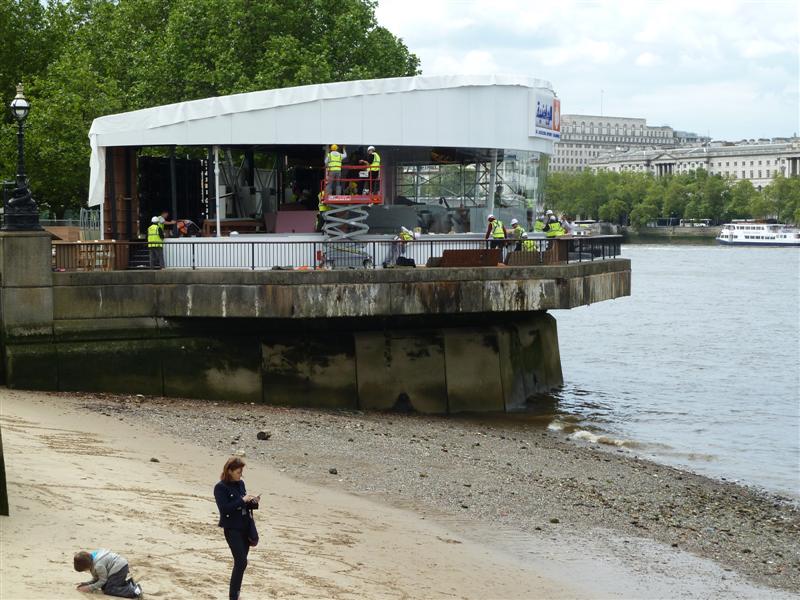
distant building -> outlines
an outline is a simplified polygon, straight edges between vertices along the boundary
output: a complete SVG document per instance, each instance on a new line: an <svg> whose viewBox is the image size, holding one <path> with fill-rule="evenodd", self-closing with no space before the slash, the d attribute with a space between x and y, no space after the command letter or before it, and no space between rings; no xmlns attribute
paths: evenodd
<svg viewBox="0 0 800 600"><path fill-rule="evenodd" d="M555 144L555 153L550 164L550 171L580 171L586 168L590 162L607 152L635 148L657 148L672 147L687 143L699 143L708 139L689 132L678 132L667 126L649 126L643 118L612 117L592 115L562 114L561 119L561 140Z"/></svg>
<svg viewBox="0 0 800 600"><path fill-rule="evenodd" d="M759 190L768 185L777 172L787 177L800 175L800 137L781 138L771 141L748 141L735 143L712 142L708 145L665 149L634 149L607 153L592 160L588 166L595 171L602 170L621 172L650 172L657 176L685 173L701 168L714 175L718 174L731 179L747 179Z"/></svg>

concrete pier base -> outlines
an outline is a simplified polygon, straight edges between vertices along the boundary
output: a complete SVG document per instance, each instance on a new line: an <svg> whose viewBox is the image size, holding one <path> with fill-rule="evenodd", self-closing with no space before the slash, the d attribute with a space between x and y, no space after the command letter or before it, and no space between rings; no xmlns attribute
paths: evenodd
<svg viewBox="0 0 800 600"><path fill-rule="evenodd" d="M134 321L139 329L120 329L120 322L73 322L71 332L62 324L56 338L58 372L49 387L69 391L96 391L253 402L302 407L380 410L413 410L424 413L497 412L522 408L529 396L554 389L562 384L555 319L543 311L506 317L500 325L492 315L473 315L474 326L462 324L463 319L435 319L432 327L422 328L420 319L399 320L388 328L383 320L364 320L332 324L318 319L296 324L300 332L250 319L227 321L208 319L174 324L161 319ZM102 326L114 327L103 334Z"/></svg>
<svg viewBox="0 0 800 600"><path fill-rule="evenodd" d="M563 383L555 319L548 312L630 295L630 262L622 258L581 263L511 267L275 272L174 270L52 273L49 236L41 233L0 234L0 347L4 379L8 386L29 389L134 393L326 408L415 410L423 413L496 412L521 409L532 396L555 389Z"/></svg>
<svg viewBox="0 0 800 600"><path fill-rule="evenodd" d="M199 319L174 323L163 319L101 320L60 322L51 346L56 350L47 358L38 353L39 344L15 344L6 349L14 369L13 387L21 380L30 388L172 396L304 407L379 410L412 410L424 413L497 412L522 408L530 396L557 388L562 382L555 318L543 311L498 317L494 315L472 315L467 325L464 318L436 318L425 328L421 319L398 319L390 326L382 319L346 320L333 324L326 320L295 322L296 331L279 324L250 319ZM27 376L16 380L23 368Z"/></svg>

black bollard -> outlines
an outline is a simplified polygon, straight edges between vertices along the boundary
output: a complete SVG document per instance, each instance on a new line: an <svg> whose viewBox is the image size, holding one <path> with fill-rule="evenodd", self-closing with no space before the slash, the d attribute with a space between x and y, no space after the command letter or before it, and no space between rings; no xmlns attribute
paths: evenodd
<svg viewBox="0 0 800 600"><path fill-rule="evenodd" d="M2 440L2 433L0 428L0 516L9 516L9 505L4 460Z"/></svg>

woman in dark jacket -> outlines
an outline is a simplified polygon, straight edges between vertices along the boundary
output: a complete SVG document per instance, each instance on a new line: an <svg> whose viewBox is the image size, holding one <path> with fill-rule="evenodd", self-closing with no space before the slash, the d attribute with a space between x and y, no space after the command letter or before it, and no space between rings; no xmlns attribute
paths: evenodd
<svg viewBox="0 0 800 600"><path fill-rule="evenodd" d="M233 556L234 564L230 581L229 600L238 600L244 572L247 566L247 558L250 546L249 534L250 530L250 510L257 509L260 497L247 494L244 482L241 478L245 463L240 457L231 457L225 464L219 481L214 488L214 495L220 514L219 526L224 528L224 534Z"/></svg>

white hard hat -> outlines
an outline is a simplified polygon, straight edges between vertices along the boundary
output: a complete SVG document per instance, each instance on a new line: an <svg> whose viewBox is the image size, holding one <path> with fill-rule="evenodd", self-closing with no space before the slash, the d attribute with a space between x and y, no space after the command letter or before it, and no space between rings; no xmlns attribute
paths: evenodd
<svg viewBox="0 0 800 600"><path fill-rule="evenodd" d="M548 215L552 215L554 214L552 210L547 210L545 214Z"/></svg>
<svg viewBox="0 0 800 600"><path fill-rule="evenodd" d="M151 220L152 223L159 223L159 217L157 216L153 216Z"/></svg>
<svg viewBox="0 0 800 600"><path fill-rule="evenodd" d="M159 216L158 219L159 223L165 223L165 218L163 216Z"/></svg>
<svg viewBox="0 0 800 600"><path fill-rule="evenodd" d="M514 218L510 221L511 226L519 223L518 219Z"/></svg>
<svg viewBox="0 0 800 600"><path fill-rule="evenodd" d="M491 220L496 218L495 217L493 214L489 214L487 218L487 220Z"/></svg>
<svg viewBox="0 0 800 600"><path fill-rule="evenodd" d="M369 146L367 149L367 151L375 151L375 147L373 146Z"/></svg>

